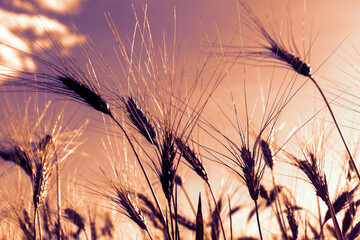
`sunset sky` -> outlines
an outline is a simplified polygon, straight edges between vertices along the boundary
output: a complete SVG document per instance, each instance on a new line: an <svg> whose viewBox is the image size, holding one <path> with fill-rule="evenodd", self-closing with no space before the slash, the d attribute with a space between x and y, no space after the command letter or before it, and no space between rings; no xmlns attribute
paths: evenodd
<svg viewBox="0 0 360 240"><path fill-rule="evenodd" d="M48 32L70 52L73 58L82 63L86 62L78 46L86 42L102 55L119 79L123 79L120 85L126 85L125 75L118 61L118 46L104 14L110 14L126 50L130 54L136 21L135 12L141 24L146 11L155 49L161 51L165 43L170 55L175 51L177 57L174 62L180 64L175 70L177 76L181 75L182 66L184 62L184 83L177 83L177 90L184 90L194 82L199 70L199 65L209 58L195 95L200 96L208 80L217 81L210 76L220 73L214 70L219 65L229 70L224 79L214 92L202 115L208 121L220 128L224 128L223 132L236 139L232 124L236 119L229 89L233 92L241 117L245 116L243 88L246 80L247 103L249 115L253 116L254 130L258 128L264 114L263 108L267 93L271 92L271 99L275 98L276 90L294 80L295 88L300 87L307 78L295 74L286 67L279 68L276 60L269 58L255 59L245 66L231 57L221 60L221 46L225 52L238 54L242 44L248 46L266 43L254 29L249 29L243 24L244 16L238 14L238 5L233 0L174 0L170 1L158 0L100 0L65 0L2 0L0 4L0 70L7 74L8 67L21 71L36 71L40 66L32 59L7 46L31 53L52 50ZM248 3L267 31L282 40L283 44L293 49L294 41L302 58L311 65L315 77L332 103L336 115L350 145L359 140L359 100L357 92L360 88L359 76L360 58L360 1L354 0L345 1L335 0L308 1L282 0L249 0ZM302 153L297 144L313 133L313 121L304 126L302 125L324 106L320 96L309 80L285 108L277 126L282 126L284 132L279 134L279 145L283 145L294 130L303 127L289 142L289 150ZM93 136L99 137L104 128L96 126L102 118L91 116L89 131L85 134L88 139L81 150L90 152L80 154L83 158L94 155L103 144ZM345 152L329 115L322 111L313 118L319 121L325 118L325 122L332 131L328 147L339 145L336 154L343 156ZM285 166L278 168L279 178L290 182L292 186L297 185L295 177L290 179ZM222 180L214 163L209 163L209 174L216 185ZM193 135L207 146L215 146L216 142L206 137ZM135 41L134 56L145 56L138 42ZM269 92L269 83L272 78L274 82ZM215 51L219 58L209 57ZM135 39L141 39L137 30ZM193 190L192 196L197 196L197 190ZM13 77L19 73L12 70ZM74 113L77 107L70 106ZM201 188L195 183L193 188ZM304 194L299 186L299 194ZM162 62L158 58L158 63L160 67ZM176 38L174 49L174 35ZM80 110L81 114L87 110Z"/></svg>

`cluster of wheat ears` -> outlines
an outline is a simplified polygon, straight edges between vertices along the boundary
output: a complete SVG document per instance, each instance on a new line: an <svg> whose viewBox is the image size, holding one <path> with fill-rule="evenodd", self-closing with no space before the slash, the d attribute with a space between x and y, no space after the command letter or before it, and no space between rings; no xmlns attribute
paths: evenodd
<svg viewBox="0 0 360 240"><path fill-rule="evenodd" d="M354 152L345 139L336 116L332 110L333 100L329 101L304 56L301 57L294 41L285 44L275 31L269 31L246 3L240 0L236 4L242 42L239 46L222 42L219 37L213 41L206 34L207 44L201 44L200 59L191 80L187 79L176 40L176 31L168 49L166 36L159 46L153 40L145 8L140 18L134 10L135 20L134 36L128 47L121 38L110 15L105 15L116 41L116 54L120 68L113 70L96 48L86 42L79 43L86 60L83 66L48 32L52 47L50 52L37 43L31 43L31 53L7 46L36 62L39 67L35 72L10 70L2 73L3 115L0 155L3 178L17 179L7 185L24 184L25 188L14 193L2 189L1 239L197 239L288 239L357 239L360 233L358 188L360 177L354 157ZM342 141L336 146L347 155L338 159L343 167L337 186L332 187L326 174L325 150L326 136L325 128L313 134L311 141L303 141L300 156L285 149L286 144L276 143L276 134L286 135L278 125L280 117L306 82L313 84L324 106L309 119L325 125L325 120L314 117L320 112L329 113L335 136ZM97 175L100 180L87 176L81 185L85 192L72 191L73 186L64 186L63 173L74 170L66 162L74 160L86 123L72 131L67 125L78 118L64 122L68 107L55 111L52 105L66 101L83 105L85 118L94 118L98 114L102 118L92 130L102 132L105 157L101 159L89 155L87 161L96 161L99 166ZM245 74L248 67L260 66L265 60L275 70L279 67L286 70L287 74L278 90L269 83L260 120L254 120L258 114L250 114ZM310 203L297 204L294 189L278 180L277 167L278 161L300 172L300 179L314 196ZM207 164L229 173L228 182L241 184L233 193L228 186L219 190L211 185L212 171L207 171ZM238 88L230 88L229 73L232 68L241 68L244 74L242 83L244 106L235 103ZM233 120L216 95L216 90L227 83L230 100L229 105L236 116ZM223 115L230 124L230 128L224 129L204 114L210 104L213 112ZM20 110L22 117L17 116L13 99L17 92L27 96L15 101L19 109L24 105L19 101L26 101L25 108ZM255 34L255 40L248 45L242 35L242 26ZM79 200L82 194L91 198L80 207L74 207L70 195ZM203 183L204 187L196 200L192 197L195 183ZM42 96L55 96L55 101L38 100ZM126 222L119 222L119 216L126 216ZM336 195L330 194L335 188L340 189Z"/></svg>

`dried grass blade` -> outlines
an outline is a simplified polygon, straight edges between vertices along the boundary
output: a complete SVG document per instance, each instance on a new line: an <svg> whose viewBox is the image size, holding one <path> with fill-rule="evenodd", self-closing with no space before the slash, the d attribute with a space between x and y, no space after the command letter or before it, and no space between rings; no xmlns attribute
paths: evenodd
<svg viewBox="0 0 360 240"><path fill-rule="evenodd" d="M27 175L32 179L33 172L31 160L27 153L17 146L15 146L14 149L10 150L6 149L0 151L0 157L5 161L13 162L14 163L24 170Z"/></svg>

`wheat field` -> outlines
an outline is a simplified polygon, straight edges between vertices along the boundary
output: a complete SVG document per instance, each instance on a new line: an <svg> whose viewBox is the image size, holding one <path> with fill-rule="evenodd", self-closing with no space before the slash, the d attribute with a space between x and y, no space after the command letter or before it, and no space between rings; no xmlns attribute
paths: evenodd
<svg viewBox="0 0 360 240"><path fill-rule="evenodd" d="M1 99L0 144L1 208L0 239L197 239L235 239L239 240L266 239L359 239L360 229L358 209L360 205L359 190L360 179L358 149L360 128L357 121L359 112L359 35L356 22L360 5L355 1L287 1L243 0L183 2L139 1L100 2L82 1L4 1L0 10L0 77Z"/></svg>

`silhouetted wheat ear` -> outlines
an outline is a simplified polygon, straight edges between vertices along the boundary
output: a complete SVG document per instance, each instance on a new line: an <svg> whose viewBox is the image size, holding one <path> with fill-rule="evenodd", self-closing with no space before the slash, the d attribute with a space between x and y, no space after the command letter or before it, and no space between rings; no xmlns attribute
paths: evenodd
<svg viewBox="0 0 360 240"><path fill-rule="evenodd" d="M266 202L270 202L270 197L267 190L265 188L261 183L259 190L259 194L261 198L262 197L265 201L266 199Z"/></svg>
<svg viewBox="0 0 360 240"><path fill-rule="evenodd" d="M177 165L174 161L175 161L176 152L174 138L173 133L169 130L165 130L162 143L160 149L160 157L161 171L159 174L159 176L163 191L168 201L170 201L173 192L174 182Z"/></svg>
<svg viewBox="0 0 360 240"><path fill-rule="evenodd" d="M154 227L158 229L163 230L164 226L163 220L161 214L157 209L154 204L146 195L139 193L137 193L137 197L144 203L139 205L141 206L141 210L148 218L152 223Z"/></svg>
<svg viewBox="0 0 360 240"><path fill-rule="evenodd" d="M177 220L179 224L188 229L192 231L196 231L196 223L195 223L189 219L179 214L177 214ZM174 218L176 217L174 216L173 216Z"/></svg>
<svg viewBox="0 0 360 240"><path fill-rule="evenodd" d="M274 163L272 153L268 143L264 140L261 140L260 142L260 146L263 154L263 158L267 166L272 170L273 170Z"/></svg>
<svg viewBox="0 0 360 240"><path fill-rule="evenodd" d="M111 116L112 114L110 110L109 106L105 100L98 94L88 86L80 82L74 78L69 76L58 76L57 78L67 89L75 94L74 98L80 100L81 100L96 110Z"/></svg>
<svg viewBox="0 0 360 240"><path fill-rule="evenodd" d="M261 184L260 183L259 192L260 197L266 200L266 207L272 206L270 205L276 200L277 196L281 193L282 189L282 187L280 186L276 186L271 190L267 191L263 185Z"/></svg>
<svg viewBox="0 0 360 240"><path fill-rule="evenodd" d="M32 162L30 158L27 153L23 151L21 147L15 146L14 148L10 150L6 148L0 150L0 157L5 161L13 162L14 163L24 170L27 175L32 179L33 171L32 166Z"/></svg>
<svg viewBox="0 0 360 240"><path fill-rule="evenodd" d="M243 145L240 152L243 163L242 169L243 173L243 177L248 188L249 193L252 199L255 201L258 199L260 188L260 181L259 177L255 171L255 162L250 151L244 146Z"/></svg>
<svg viewBox="0 0 360 240"><path fill-rule="evenodd" d="M291 66L296 72L306 77L311 77L311 69L310 64L308 64L303 61L297 56L294 56L296 55L290 53L280 46L269 36L268 35L268 40L271 47L267 48L272 52L273 52L274 56L281 61L285 62Z"/></svg>
<svg viewBox="0 0 360 240"><path fill-rule="evenodd" d="M313 165L313 164L306 160L301 160L294 158L295 159L295 163L298 168L304 172L313 186L315 190L317 195L326 203L329 201L327 193L327 186L325 180L325 176L321 174L319 170L317 165Z"/></svg>
<svg viewBox="0 0 360 240"><path fill-rule="evenodd" d="M129 118L132 123L136 128L140 134L144 136L148 142L156 146L158 146L157 137L157 132L150 118L144 112L136 103L132 97L128 97L126 101L123 102L125 102L127 114Z"/></svg>
<svg viewBox="0 0 360 240"><path fill-rule="evenodd" d="M295 217L295 211L297 208L297 206L292 204L289 199L285 196L284 197L284 201L285 211L289 226L292 234L292 238L289 239L294 240L296 240L298 237L298 230L299 224Z"/></svg>
<svg viewBox="0 0 360 240"><path fill-rule="evenodd" d="M111 197L111 200L115 203L117 208L119 208L119 212L123 213L135 223L142 229L147 230L147 227L146 220L141 210L132 199L130 193L126 191L125 190L114 186L116 193L116 197Z"/></svg>
<svg viewBox="0 0 360 240"><path fill-rule="evenodd" d="M65 217L75 225L78 227L79 231L85 230L85 220L78 212L73 209L69 208L64 209Z"/></svg>
<svg viewBox="0 0 360 240"><path fill-rule="evenodd" d="M342 231L343 235L346 235L348 231L352 225L353 224L356 211L355 207L355 203L353 202L352 201L349 205L349 207L346 211L344 215L344 217L342 223Z"/></svg>
<svg viewBox="0 0 360 240"><path fill-rule="evenodd" d="M291 53L283 46L273 37L267 32L260 20L256 17L254 13L251 9L244 1L240 0L239 2L246 13L247 13L248 17L252 22L253 26L265 39L268 42L269 46L264 46L265 49L270 51L271 54L268 54L267 51L262 53L261 51L256 53L263 56L269 56L269 55L278 60L285 63L298 73L302 75L307 77L311 77L311 69L310 65L304 62L300 57L295 55Z"/></svg>
<svg viewBox="0 0 360 240"><path fill-rule="evenodd" d="M186 160L189 165L203 180L207 182L208 180L208 175L206 170L205 167L192 149L184 143L182 139L178 137L176 137L175 140L175 142L180 152L182 157Z"/></svg>

